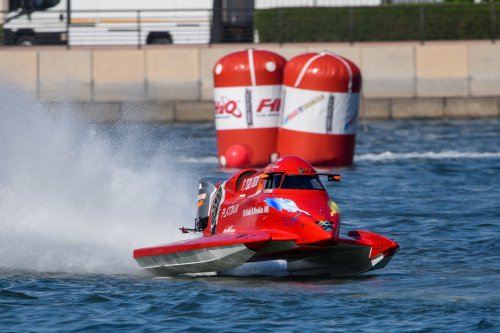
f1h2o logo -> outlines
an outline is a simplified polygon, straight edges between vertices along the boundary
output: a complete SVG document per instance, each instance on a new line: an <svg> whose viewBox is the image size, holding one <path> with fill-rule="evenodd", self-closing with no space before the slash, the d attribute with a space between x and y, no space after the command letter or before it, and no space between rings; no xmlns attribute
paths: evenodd
<svg viewBox="0 0 500 333"><path fill-rule="evenodd" d="M224 96L222 96L219 101L215 102L215 111L216 115L230 115L236 118L240 118L243 116L243 112L238 105L238 101L232 100ZM264 98L258 103L257 113L261 113L267 111L273 113L280 111L281 102L281 98L272 99L268 98ZM247 97L247 110L252 110L251 103L251 95L249 100Z"/></svg>
<svg viewBox="0 0 500 333"><path fill-rule="evenodd" d="M215 102L215 111L216 115L220 115L227 114L233 116L237 118L241 118L242 116L242 112L238 106L238 102L230 99L224 96L222 96L219 101Z"/></svg>
<svg viewBox="0 0 500 333"><path fill-rule="evenodd" d="M279 112L280 110L281 100L280 98L272 99L267 98L261 100L257 110L257 114L265 110L263 109L266 109L271 112Z"/></svg>

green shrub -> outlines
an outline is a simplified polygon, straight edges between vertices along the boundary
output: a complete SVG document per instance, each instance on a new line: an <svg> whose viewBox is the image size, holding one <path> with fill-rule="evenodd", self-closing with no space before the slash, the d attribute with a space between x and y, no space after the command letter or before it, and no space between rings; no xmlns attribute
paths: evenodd
<svg viewBox="0 0 500 333"><path fill-rule="evenodd" d="M492 28L492 13L496 19L496 34L500 36L500 6L488 4L463 5L447 5L435 4L433 5L393 5L373 7L330 7L285 8L261 10L257 10L255 16L255 26L258 31L260 42L331 42L364 41L440 40L491 39L494 32Z"/></svg>

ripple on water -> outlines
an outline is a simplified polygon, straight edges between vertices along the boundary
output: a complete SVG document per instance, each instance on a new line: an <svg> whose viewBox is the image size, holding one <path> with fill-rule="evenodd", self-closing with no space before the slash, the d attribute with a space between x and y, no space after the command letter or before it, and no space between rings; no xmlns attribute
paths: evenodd
<svg viewBox="0 0 500 333"><path fill-rule="evenodd" d="M28 293L3 289L1 290L0 291L0 297L4 298L8 298L16 300L31 300L38 299L37 297L29 295Z"/></svg>
<svg viewBox="0 0 500 333"><path fill-rule="evenodd" d="M337 170L342 176L342 182L326 185L342 209L343 230L364 229L384 234L400 243L401 250L386 268L360 277L344 279L302 278L244 278L210 277L154 279L141 275L46 273L27 271L0 271L0 327L7 332L49 331L94 332L125 331L150 332L179 331L208 332L338 332L348 331L387 332L500 331L500 269L498 264L500 219L500 157L500 120L476 121L421 121L368 123L368 132L358 132L356 166ZM136 169L145 164L149 168L131 183L146 186L145 190L131 193L138 195L152 193L155 201L174 203L176 217L192 214L189 202L178 203L178 196L165 195L178 183L166 178L160 187L143 181L151 168L172 171L172 165L157 155L171 156L170 163L179 164L196 186L196 178L215 168L216 158L213 126L193 124L138 126L148 132L140 139L142 150L135 156L140 162L129 161ZM143 215L134 215L133 224L122 223L92 225L100 231L113 231L111 239L129 229L133 239L142 226L155 236L170 237L171 229L161 229L172 214L164 214L158 221L158 229L145 221ZM116 148L128 144L126 124L111 133L112 141ZM81 244L58 242L59 234L45 243L59 250L80 248ZM129 263L132 244L119 243L125 259ZM100 129L106 133L114 126L107 124ZM134 199L139 208L152 207ZM47 234L38 229L35 240ZM0 252L5 244L2 238ZM91 180L85 183L99 184Z"/></svg>

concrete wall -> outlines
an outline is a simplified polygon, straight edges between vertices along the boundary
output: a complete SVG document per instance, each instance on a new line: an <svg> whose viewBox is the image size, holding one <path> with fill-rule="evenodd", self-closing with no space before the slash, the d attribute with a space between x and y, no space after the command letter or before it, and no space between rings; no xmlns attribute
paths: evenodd
<svg viewBox="0 0 500 333"><path fill-rule="evenodd" d="M213 92L212 69L217 60L228 53L255 45L221 45L217 46L184 46L148 47L141 50L126 48L76 48L69 50L62 48L40 48L36 49L10 48L0 49L0 80L23 87L41 100L49 102L66 101L74 102L85 112L107 120L119 119L165 121L201 121L213 119L212 96ZM500 113L500 45L477 42L450 42L421 44L413 43L392 43L324 44L259 45L260 48L278 52L288 59L305 52L331 50L350 59L361 68L363 76L361 115L370 119L407 118L478 117L498 117Z"/></svg>
<svg viewBox="0 0 500 333"><path fill-rule="evenodd" d="M8 9L8 0L0 0L0 24L2 24L4 23L4 19L5 13Z"/></svg>

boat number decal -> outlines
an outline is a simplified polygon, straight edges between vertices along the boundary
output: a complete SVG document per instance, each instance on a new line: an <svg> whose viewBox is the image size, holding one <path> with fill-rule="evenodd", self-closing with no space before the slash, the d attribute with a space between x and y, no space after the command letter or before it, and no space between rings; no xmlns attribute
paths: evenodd
<svg viewBox="0 0 500 333"><path fill-rule="evenodd" d="M260 176L256 176L254 177L245 179L241 188L243 190L247 190L253 188L257 186L260 178Z"/></svg>

